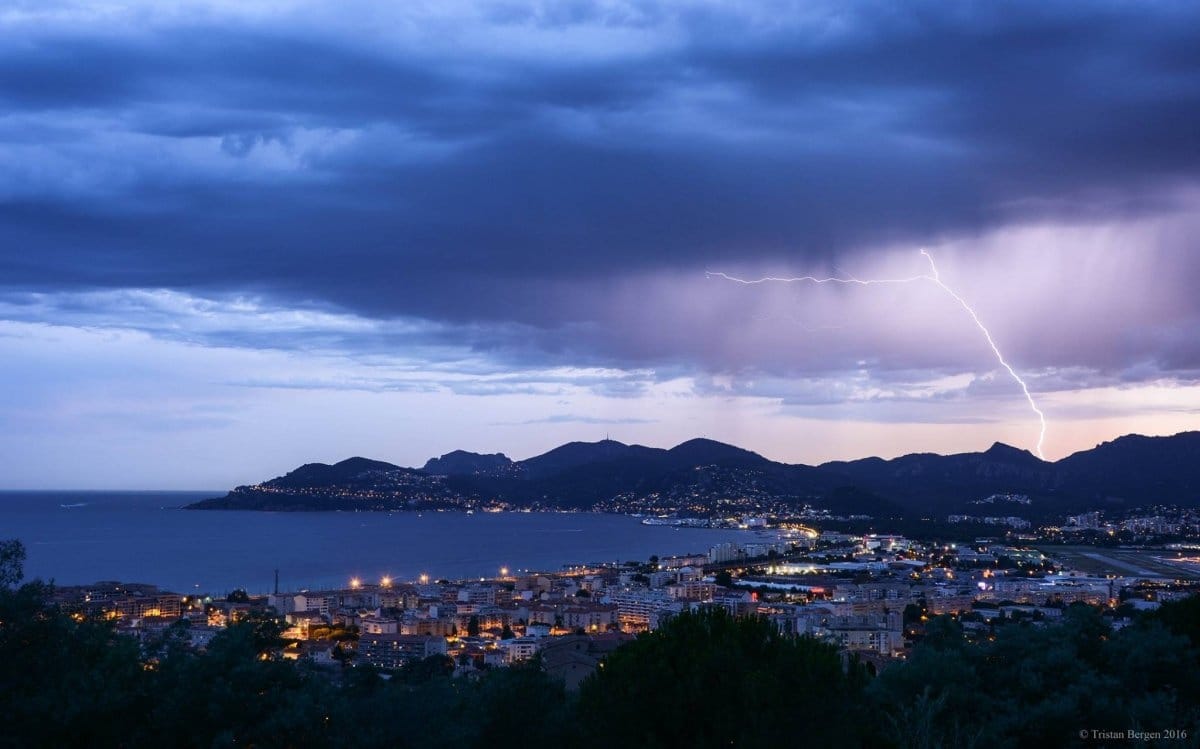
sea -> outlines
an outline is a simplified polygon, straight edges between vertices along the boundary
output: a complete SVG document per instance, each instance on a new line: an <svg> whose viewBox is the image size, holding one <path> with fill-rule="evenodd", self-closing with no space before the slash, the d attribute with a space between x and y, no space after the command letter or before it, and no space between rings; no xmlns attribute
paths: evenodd
<svg viewBox="0 0 1200 749"><path fill-rule="evenodd" d="M700 553L721 542L752 539L752 531L643 525L637 517L590 513L332 512L187 511L183 506L224 492L104 491L0 492L0 539L19 538L26 547L25 579L40 578L65 586L111 580L154 584L170 592L221 594L240 588L256 594L273 590L277 570L281 591L343 587L354 577L370 583L388 575L395 580L496 577L504 567L512 573L527 571L557 571L574 564L648 559L652 555Z"/></svg>

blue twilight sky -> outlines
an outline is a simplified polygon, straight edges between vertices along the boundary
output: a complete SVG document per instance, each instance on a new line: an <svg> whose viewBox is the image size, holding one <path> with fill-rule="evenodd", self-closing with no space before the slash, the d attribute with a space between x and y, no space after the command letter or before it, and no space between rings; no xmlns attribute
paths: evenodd
<svg viewBox="0 0 1200 749"><path fill-rule="evenodd" d="M909 278L929 272L918 249L930 250L944 282L972 305L1049 419L1044 452L1053 459L1127 432L1174 433L1200 424L1200 6L1193 2L492 2L9 2L0 7L0 487L225 487L279 474L299 463L361 454L413 465L457 447L526 457L572 439L612 438L664 447L700 434L791 461L983 449L998 439L1033 450L1039 422L964 310L931 281L883 285L740 285L704 274Z"/></svg>

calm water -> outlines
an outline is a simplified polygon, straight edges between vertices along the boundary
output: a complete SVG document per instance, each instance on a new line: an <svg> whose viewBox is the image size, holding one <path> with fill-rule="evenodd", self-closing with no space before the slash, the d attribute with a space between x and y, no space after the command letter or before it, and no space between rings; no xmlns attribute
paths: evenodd
<svg viewBox="0 0 1200 749"><path fill-rule="evenodd" d="M151 583L180 592L201 591L220 593L242 586L254 593L271 590L274 569L279 569L282 589L344 585L352 575L372 581L387 573L399 579L414 579L420 574L453 578L497 575L499 568L554 570L567 563L639 559L668 554L704 551L722 541L748 538L745 531L681 529L641 525L634 517L595 514L331 513L275 513L179 510L181 506L222 492L0 492L0 538L20 538L27 547L26 577L51 578L64 585L110 580Z"/></svg>

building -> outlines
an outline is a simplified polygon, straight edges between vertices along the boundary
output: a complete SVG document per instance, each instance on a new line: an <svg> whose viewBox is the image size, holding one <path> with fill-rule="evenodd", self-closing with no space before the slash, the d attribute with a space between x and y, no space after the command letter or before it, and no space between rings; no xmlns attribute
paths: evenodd
<svg viewBox="0 0 1200 749"><path fill-rule="evenodd" d="M327 617L338 607L337 596L324 592L303 592L293 596L293 602L290 610L297 612L315 611Z"/></svg>
<svg viewBox="0 0 1200 749"><path fill-rule="evenodd" d="M533 657L538 651L542 637L524 636L500 641L499 646L504 649L506 654L505 659L507 663L525 660Z"/></svg>
<svg viewBox="0 0 1200 749"><path fill-rule="evenodd" d="M701 601L712 601L717 587L714 583L701 580L686 580L677 582L667 586L666 590L669 596L675 599L685 599Z"/></svg>
<svg viewBox="0 0 1200 749"><path fill-rule="evenodd" d="M568 629L576 630L580 629L591 632L604 631L619 624L618 606L610 603L589 603L568 605L562 608L561 614L563 626Z"/></svg>
<svg viewBox="0 0 1200 749"><path fill-rule="evenodd" d="M708 556L710 563L715 564L720 564L738 561L745 558L745 552L738 543L726 542L711 547Z"/></svg>
<svg viewBox="0 0 1200 749"><path fill-rule="evenodd" d="M181 597L177 595L133 596L111 599L107 610L115 611L118 617L131 619L154 618L177 619L181 617Z"/></svg>
<svg viewBox="0 0 1200 749"><path fill-rule="evenodd" d="M702 567L709 562L708 556L701 554L690 554L664 557L659 560L659 567L662 569L679 569L685 567Z"/></svg>
<svg viewBox="0 0 1200 749"><path fill-rule="evenodd" d="M284 637L290 639L309 639L311 630L318 627L327 626L328 623L324 616L317 611L294 611L285 615L285 622L290 626L284 633Z"/></svg>
<svg viewBox="0 0 1200 749"><path fill-rule="evenodd" d="M904 646L902 615L898 612L883 614L849 615L832 615L818 607L812 607L807 610L801 609L796 618L796 633L809 635L832 641L844 650L873 652L885 656L891 656L901 651Z"/></svg>
<svg viewBox="0 0 1200 749"><path fill-rule="evenodd" d="M497 601L496 589L494 586L485 584L474 584L458 590L456 600L459 602L472 604L478 607L494 605Z"/></svg>
<svg viewBox="0 0 1200 749"><path fill-rule="evenodd" d="M380 668L389 669L401 668L409 662L421 660L436 655L446 655L446 642L443 637L422 635L388 634L362 634L359 640L357 650L359 660Z"/></svg>
<svg viewBox="0 0 1200 749"><path fill-rule="evenodd" d="M656 629L664 619L683 609L683 604L661 591L631 590L610 590L605 597L606 602L616 604L618 621L624 631L643 631Z"/></svg>
<svg viewBox="0 0 1200 749"><path fill-rule="evenodd" d="M360 626L362 633L371 635L392 634L398 634L399 623L396 619L376 616L368 616L361 619Z"/></svg>

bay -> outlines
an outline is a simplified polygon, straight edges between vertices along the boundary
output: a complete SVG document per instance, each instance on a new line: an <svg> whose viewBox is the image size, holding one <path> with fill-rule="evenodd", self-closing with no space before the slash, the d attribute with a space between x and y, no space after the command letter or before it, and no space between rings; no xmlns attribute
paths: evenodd
<svg viewBox="0 0 1200 749"><path fill-rule="evenodd" d="M751 532L728 529L684 529L643 525L635 517L588 513L288 513L181 510L182 506L223 492L8 492L0 492L0 539L18 538L27 546L26 578L52 579L59 585L86 584L102 580L151 583L176 592L221 594L240 587L259 594L271 591L278 568L282 590L345 586L352 576L375 582L386 574L397 580L414 580L423 573L438 578L496 577L500 569L555 571L567 564L647 559L651 555L702 553L721 541L752 540Z"/></svg>

